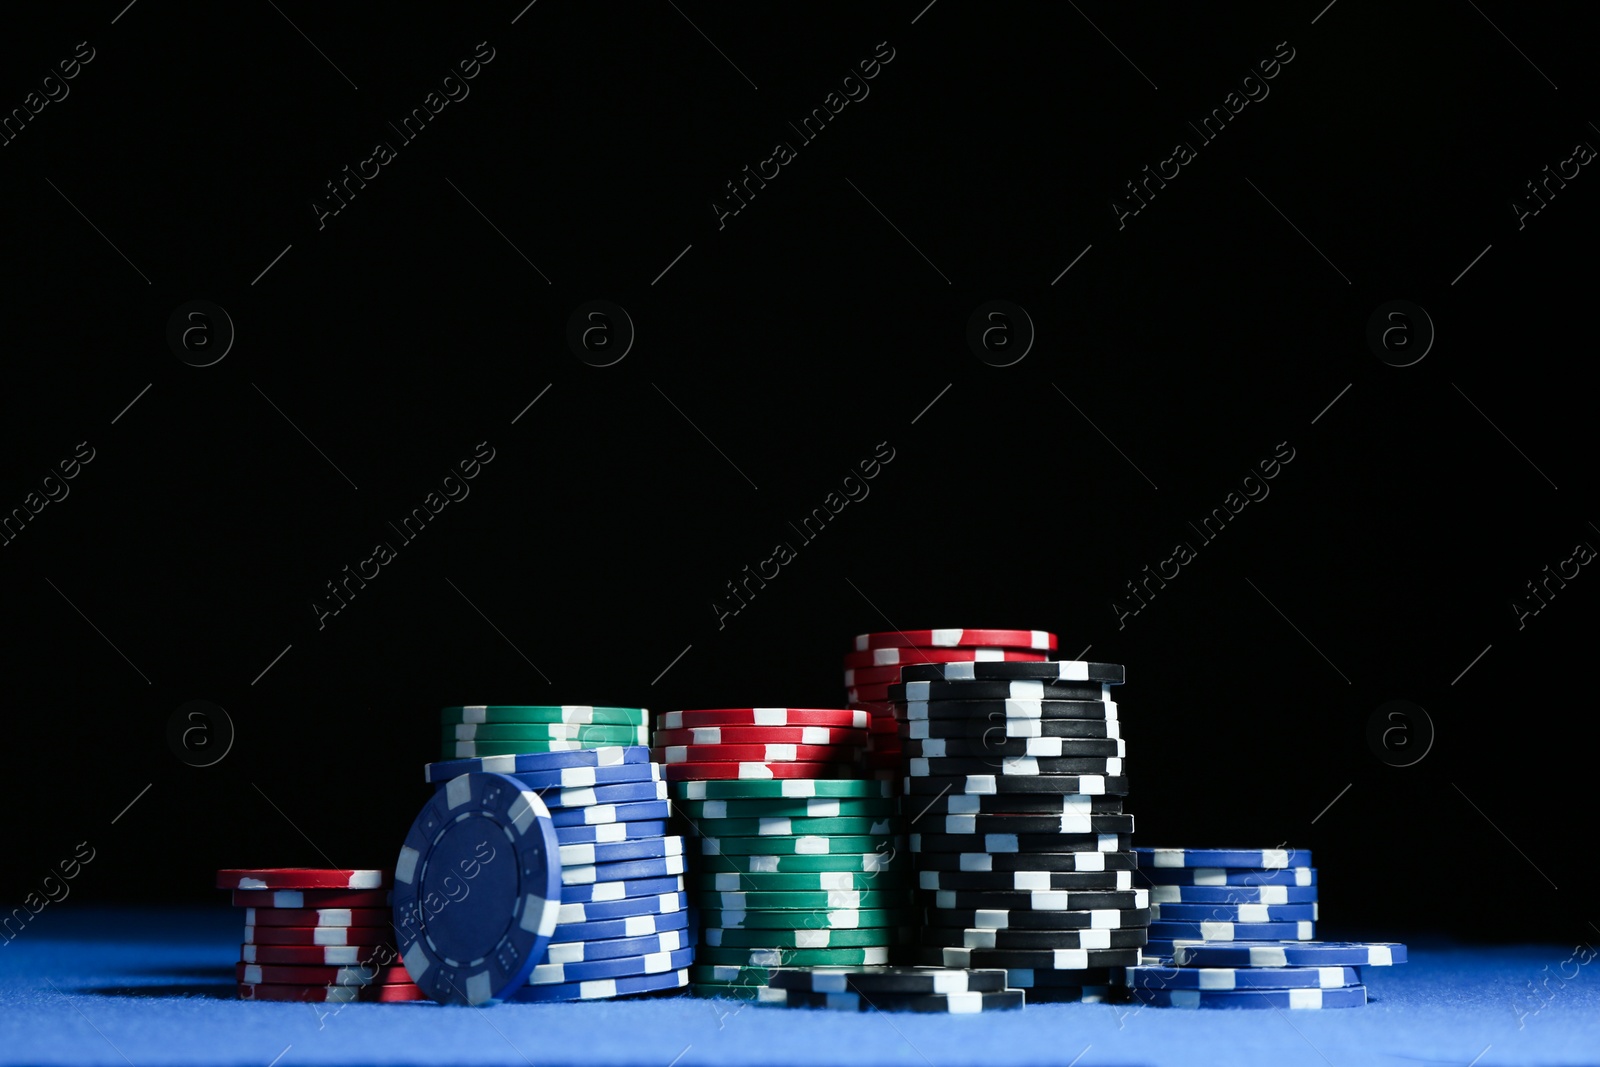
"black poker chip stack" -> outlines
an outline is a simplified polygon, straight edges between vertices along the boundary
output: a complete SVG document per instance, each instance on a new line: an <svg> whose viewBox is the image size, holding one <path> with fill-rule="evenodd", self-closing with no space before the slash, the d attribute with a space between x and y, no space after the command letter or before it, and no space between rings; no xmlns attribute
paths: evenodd
<svg viewBox="0 0 1600 1067"><path fill-rule="evenodd" d="M1122 810L1127 788L1120 723L1110 687L1125 681L1122 665L1076 661L957 663L905 666L889 697L900 705L906 769L903 803L923 920L913 962L932 966L1006 969L1009 986L1026 989L1029 1001L1118 999L1120 968L1139 965L1151 922L1147 889L1137 887L1132 815Z"/></svg>

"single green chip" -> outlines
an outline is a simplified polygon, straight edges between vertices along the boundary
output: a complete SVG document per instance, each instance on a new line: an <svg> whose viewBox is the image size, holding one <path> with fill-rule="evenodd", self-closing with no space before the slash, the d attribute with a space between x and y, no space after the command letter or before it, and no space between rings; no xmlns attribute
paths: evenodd
<svg viewBox="0 0 1600 1067"><path fill-rule="evenodd" d="M833 837L864 836L889 836L901 829L901 820L897 817L863 818L690 818L691 829L697 836L713 838L759 836L774 837L828 836Z"/></svg>
<svg viewBox="0 0 1600 1067"><path fill-rule="evenodd" d="M863 853L772 855L702 855L694 866L702 874L747 873L811 873L860 872L865 873L906 872L911 869L909 850L885 844L881 850Z"/></svg>
<svg viewBox="0 0 1600 1067"><path fill-rule="evenodd" d="M698 908L746 911L765 909L800 909L839 910L890 908L908 907L910 901L907 892L876 890L837 890L824 892L793 891L785 892L719 892L701 891L694 894L693 900Z"/></svg>
<svg viewBox="0 0 1600 1067"><path fill-rule="evenodd" d="M570 740L619 745L646 745L649 741L649 728L644 726L577 724L459 724L441 727L441 737L445 742L466 741L490 742L503 741L541 741Z"/></svg>
<svg viewBox="0 0 1600 1067"><path fill-rule="evenodd" d="M730 948L809 949L887 947L913 943L915 927L895 927L891 928L783 930L761 928L751 929L724 929L706 928L701 931L701 942L704 946Z"/></svg>
<svg viewBox="0 0 1600 1067"><path fill-rule="evenodd" d="M914 883L910 873L901 870L867 872L861 871L806 872L798 873L750 872L699 873L692 878L691 887L696 890L727 892L740 891L812 891L876 889L881 890L910 889Z"/></svg>
<svg viewBox="0 0 1600 1067"><path fill-rule="evenodd" d="M441 723L445 725L468 724L600 724L645 726L649 724L648 709L613 707L574 706L487 706L465 707L445 707L441 712Z"/></svg>
<svg viewBox="0 0 1600 1067"><path fill-rule="evenodd" d="M729 779L677 782L674 786L675 797L684 800L829 797L834 798L887 798L899 795L894 781L865 779L807 779Z"/></svg>
<svg viewBox="0 0 1600 1067"><path fill-rule="evenodd" d="M696 962L702 965L729 965L758 968L772 968L822 966L855 966L880 965L889 963L890 949L884 946L860 948L818 949L756 948L752 949L711 947L702 945L696 949Z"/></svg>
<svg viewBox="0 0 1600 1067"><path fill-rule="evenodd" d="M822 908L724 909L705 907L698 912L701 929L764 929L784 931L900 927L916 922L916 909L910 906L909 895L901 897L896 908L848 908L828 909ZM697 901L706 894L696 894Z"/></svg>
<svg viewBox="0 0 1600 1067"><path fill-rule="evenodd" d="M844 798L817 797L813 798L770 798L727 800L679 801L677 808L695 819L768 818L780 817L797 818L884 818L899 814L896 801L891 798Z"/></svg>
<svg viewBox="0 0 1600 1067"><path fill-rule="evenodd" d="M905 839L886 835L858 836L834 836L830 835L802 836L768 835L764 836L705 836L700 839L701 851L705 856L726 855L816 855L840 853L866 853L881 849L904 849Z"/></svg>

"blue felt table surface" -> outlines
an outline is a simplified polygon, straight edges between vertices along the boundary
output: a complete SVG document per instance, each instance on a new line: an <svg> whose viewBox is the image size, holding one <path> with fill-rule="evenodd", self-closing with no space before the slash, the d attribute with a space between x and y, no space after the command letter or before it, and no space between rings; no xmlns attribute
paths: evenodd
<svg viewBox="0 0 1600 1067"><path fill-rule="evenodd" d="M239 1002L232 984L242 917L234 910L83 909L66 904L50 909L0 948L0 1064L216 1065L389 1064L637 1065L644 1067L753 1064L970 1065L1226 1064L1235 1065L1475 1064L1600 1064L1600 961L1578 965L1569 946L1412 947L1410 964L1364 971L1373 1002L1363 1009L1318 1012L1190 1011L1129 1006L1031 1004L1021 1011L962 1017L803 1011L680 997L653 1000L449 1009L430 1004L301 1005Z"/></svg>

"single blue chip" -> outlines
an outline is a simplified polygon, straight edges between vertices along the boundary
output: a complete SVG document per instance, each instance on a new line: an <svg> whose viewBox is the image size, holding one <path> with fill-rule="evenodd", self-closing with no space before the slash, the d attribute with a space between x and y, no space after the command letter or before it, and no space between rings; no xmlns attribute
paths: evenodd
<svg viewBox="0 0 1600 1067"><path fill-rule="evenodd" d="M657 780L640 780L584 788L552 789L540 792L542 797L554 815L573 808L580 810L596 806L614 806L626 803L653 801L666 801L668 797L667 783ZM516 775L519 781L525 781L525 776Z"/></svg>
<svg viewBox="0 0 1600 1067"><path fill-rule="evenodd" d="M1132 991L1135 1000L1151 1006L1205 1009L1264 1010L1272 1009L1311 1010L1359 1007L1367 1002L1365 985L1330 988L1259 989L1224 991L1137 988Z"/></svg>
<svg viewBox="0 0 1600 1067"><path fill-rule="evenodd" d="M1209 991L1249 989L1335 988L1360 984L1360 973L1352 966L1258 968L1240 967L1202 968L1201 967L1148 966L1126 968L1124 981L1131 986L1150 989L1191 989Z"/></svg>
<svg viewBox="0 0 1600 1067"><path fill-rule="evenodd" d="M653 934L586 941L552 942L541 964L571 964L634 957L651 956L693 948L696 938L696 932L686 927L663 931Z"/></svg>
<svg viewBox="0 0 1600 1067"><path fill-rule="evenodd" d="M1159 921L1205 922L1217 921L1253 923L1310 921L1318 919L1318 907L1316 903L1296 904L1282 904L1236 903L1224 904L1202 903L1151 903L1151 919Z"/></svg>
<svg viewBox="0 0 1600 1067"><path fill-rule="evenodd" d="M1256 967L1382 966L1405 963L1407 959L1406 945L1397 943L1300 942L1264 942L1204 943L1180 940L1173 947L1174 962L1183 967Z"/></svg>
<svg viewBox="0 0 1600 1067"><path fill-rule="evenodd" d="M400 953L412 981L439 1003L474 1005L493 1002L520 988L545 950L557 924L562 897L559 845L547 808L537 795L512 778L492 773L470 773L456 777L425 804L412 825L396 863L393 896L394 922Z"/></svg>
<svg viewBox="0 0 1600 1067"><path fill-rule="evenodd" d="M558 752L521 754L449 760L426 765L425 776L428 782L447 781L462 774L472 773L525 774L546 774L571 769L601 769L633 764L648 764L650 760L649 748L642 746L606 746L597 748ZM575 779L574 785L586 784Z"/></svg>
<svg viewBox="0 0 1600 1067"><path fill-rule="evenodd" d="M596 844L666 836L668 824L663 820L619 822L590 825L578 825L566 826L555 824L558 841L561 845L576 844Z"/></svg>
<svg viewBox="0 0 1600 1067"><path fill-rule="evenodd" d="M568 940L561 926L641 915L664 915L688 909L687 893L673 890L617 899L576 903L567 897L579 889L595 889L594 885L582 887L563 887L564 895L557 930L553 936L553 940ZM663 883L674 884L679 879L661 879Z"/></svg>
<svg viewBox="0 0 1600 1067"><path fill-rule="evenodd" d="M1317 885L1302 886L1266 885L1259 886L1209 885L1157 885L1150 888L1151 905L1185 903L1208 904L1315 904L1318 899ZM1144 872L1137 872L1134 876L1138 880Z"/></svg>
<svg viewBox="0 0 1600 1067"><path fill-rule="evenodd" d="M636 915L612 919L558 924L552 938L549 961L562 962L555 948L558 943L581 942L594 942L612 939L641 937L671 930L683 930L689 926L688 911ZM598 958L578 956L574 961L586 958Z"/></svg>
<svg viewBox="0 0 1600 1067"><path fill-rule="evenodd" d="M669 818L672 813L670 801L651 799L632 803L602 804L586 807L552 809L552 820L558 826L597 825L605 823L624 822L643 820L663 820Z"/></svg>
<svg viewBox="0 0 1600 1067"><path fill-rule="evenodd" d="M694 962L694 947L689 947L673 951L566 964L558 963L542 964L534 968L529 979L530 986L568 985L593 981L670 973L687 967Z"/></svg>
<svg viewBox="0 0 1600 1067"><path fill-rule="evenodd" d="M1246 887L1265 886L1305 887L1317 885L1317 869L1313 867L1294 867L1276 870L1212 868L1150 868L1142 858L1137 858L1139 868L1135 877L1136 882L1149 885L1242 886Z"/></svg>
<svg viewBox="0 0 1600 1067"><path fill-rule="evenodd" d="M582 867L614 864L622 861L683 856L683 838L677 835L659 836L644 839L592 844L560 845L560 862L563 867Z"/></svg>
<svg viewBox="0 0 1600 1067"><path fill-rule="evenodd" d="M563 866L559 869L562 886L563 900L583 900L571 893L572 888L597 883L629 882L672 878L684 874L685 862L682 854L664 857L643 859L587 866Z"/></svg>
<svg viewBox="0 0 1600 1067"><path fill-rule="evenodd" d="M569 905L620 902L627 899L653 898L659 895L684 894L685 887L681 868L672 876L662 874L648 875L621 875L611 878L568 879L564 869L561 895L563 910ZM644 865L653 861L639 861ZM591 873L596 869L588 868Z"/></svg>
<svg viewBox="0 0 1600 1067"><path fill-rule="evenodd" d="M1244 868L1277 870L1287 868L1310 867L1312 863L1311 851L1307 849L1177 849L1140 847L1133 850L1139 858L1139 868Z"/></svg>
<svg viewBox="0 0 1600 1067"><path fill-rule="evenodd" d="M1161 920L1150 922L1148 935L1153 938L1226 942L1253 941L1310 941L1314 936L1314 923L1309 921L1297 922L1190 922Z"/></svg>
<svg viewBox="0 0 1600 1067"><path fill-rule="evenodd" d="M684 969L662 973L610 979L599 979L559 985L524 985L509 999L521 1003L537 1003L602 999L681 988L688 986L688 971Z"/></svg>

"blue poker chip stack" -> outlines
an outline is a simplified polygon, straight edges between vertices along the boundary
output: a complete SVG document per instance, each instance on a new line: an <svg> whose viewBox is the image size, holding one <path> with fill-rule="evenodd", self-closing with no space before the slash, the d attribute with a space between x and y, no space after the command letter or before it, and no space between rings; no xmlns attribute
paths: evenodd
<svg viewBox="0 0 1600 1067"><path fill-rule="evenodd" d="M1148 888L1152 918L1146 965L1127 968L1122 978L1136 1000L1151 1006L1229 1009L1317 1009L1362 1006L1368 998L1357 967L1403 963L1406 957L1404 944L1319 942L1314 939L1318 916L1317 875L1309 849L1179 849L1137 848L1139 882Z"/></svg>
<svg viewBox="0 0 1600 1067"><path fill-rule="evenodd" d="M543 752L450 761L428 767L429 782L449 781L452 774L479 769L497 771L537 794L547 806L556 844L561 898L553 929L522 985L503 997L518 1002L594 1000L685 987L695 942L685 895L683 838L666 832L670 806L660 769L643 746L607 746L570 751Z"/></svg>

